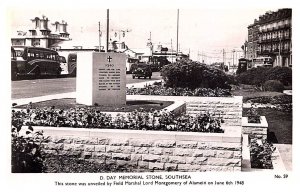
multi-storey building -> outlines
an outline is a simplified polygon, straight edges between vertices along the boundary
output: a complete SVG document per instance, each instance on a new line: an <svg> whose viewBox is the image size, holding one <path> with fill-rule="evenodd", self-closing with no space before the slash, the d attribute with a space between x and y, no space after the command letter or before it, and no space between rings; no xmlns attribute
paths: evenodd
<svg viewBox="0 0 300 193"><path fill-rule="evenodd" d="M273 66L283 66L292 67L292 9L284 8L286 9L280 9L275 12L267 12L263 15L259 17L258 21L256 21L252 24L248 26L248 41L247 58L251 60L257 57L264 56L271 57L273 60Z"/></svg>
<svg viewBox="0 0 300 193"><path fill-rule="evenodd" d="M56 44L62 41L69 40L70 40L69 35L67 31L67 24L65 21L52 23L52 25L54 29L51 31L48 24L49 21L47 17L43 16L41 17L43 18L36 17L30 21L32 21L32 26L27 32L21 31L17 31L17 34L13 37L11 38L11 42L13 46L31 46L48 48L52 48L56 47Z"/></svg>
<svg viewBox="0 0 300 193"><path fill-rule="evenodd" d="M248 35L247 50L247 54L246 52L247 59L252 60L257 57L258 47L258 41L259 29L258 20L255 19L253 24L249 25L248 28Z"/></svg>

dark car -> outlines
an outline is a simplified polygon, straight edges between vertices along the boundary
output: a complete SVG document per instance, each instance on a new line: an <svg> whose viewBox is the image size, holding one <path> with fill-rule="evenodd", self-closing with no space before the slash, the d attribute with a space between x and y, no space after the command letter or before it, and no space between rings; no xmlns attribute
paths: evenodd
<svg viewBox="0 0 300 193"><path fill-rule="evenodd" d="M146 79L148 76L150 80L151 79L152 73L151 66L147 64L139 63L141 64L137 64L133 71L133 72L132 76L134 80L135 77L141 78L139 77L144 77Z"/></svg>

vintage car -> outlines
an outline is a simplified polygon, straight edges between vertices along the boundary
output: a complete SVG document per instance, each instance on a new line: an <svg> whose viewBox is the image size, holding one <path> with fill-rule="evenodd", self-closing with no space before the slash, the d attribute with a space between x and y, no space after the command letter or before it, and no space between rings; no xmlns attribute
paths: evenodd
<svg viewBox="0 0 300 193"><path fill-rule="evenodd" d="M132 78L135 79L135 77L139 77L137 78L144 77L146 79L148 76L150 80L151 79L152 73L151 66L147 64L143 63L140 63L136 65L133 71Z"/></svg>

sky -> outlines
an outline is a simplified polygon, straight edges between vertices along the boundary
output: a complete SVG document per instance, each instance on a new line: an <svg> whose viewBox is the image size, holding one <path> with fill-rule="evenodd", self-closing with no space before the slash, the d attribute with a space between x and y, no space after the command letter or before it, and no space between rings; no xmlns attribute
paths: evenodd
<svg viewBox="0 0 300 193"><path fill-rule="evenodd" d="M224 9L216 8L204 8L200 6L193 8L179 8L179 38L178 42L181 51L186 54L190 53L192 59L199 60L203 59L217 61L222 61L222 48L226 53L226 58L231 59L233 49L240 50L242 45L247 39L247 27L256 19L261 15L270 10L275 11L279 8L228 8ZM121 30L128 30L124 39L129 48L135 49L145 48L151 32L151 38L154 45L160 44L176 50L177 9L164 7L147 9L145 8L130 8L122 9L118 7L110 9L110 37L118 39L120 36L114 37L115 32ZM106 35L106 9L94 7L51 8L43 6L38 7L21 7L12 7L9 12L9 23L12 34L18 30L28 30L28 26L32 26L30 19L44 15L52 22L65 20L68 24L68 31L73 41L67 44L81 44L85 46L93 47L99 45L98 32L98 22L100 22L102 33ZM241 57L243 52L236 52L236 57ZM101 37L102 46L105 42L105 35Z"/></svg>

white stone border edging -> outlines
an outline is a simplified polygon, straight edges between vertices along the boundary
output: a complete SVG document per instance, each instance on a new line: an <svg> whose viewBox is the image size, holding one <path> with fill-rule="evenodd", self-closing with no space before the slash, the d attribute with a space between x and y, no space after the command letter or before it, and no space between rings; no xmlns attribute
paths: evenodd
<svg viewBox="0 0 300 193"><path fill-rule="evenodd" d="M225 133L210 133L192 132L168 131L138 130L116 129L99 129L81 128L59 127L53 127L33 126L34 131L43 131L45 136L65 136L88 137L98 137L129 138L152 139L158 140L162 139L167 140L187 140L208 141L230 143L241 143L241 126L223 126ZM24 127L23 130L27 129Z"/></svg>

